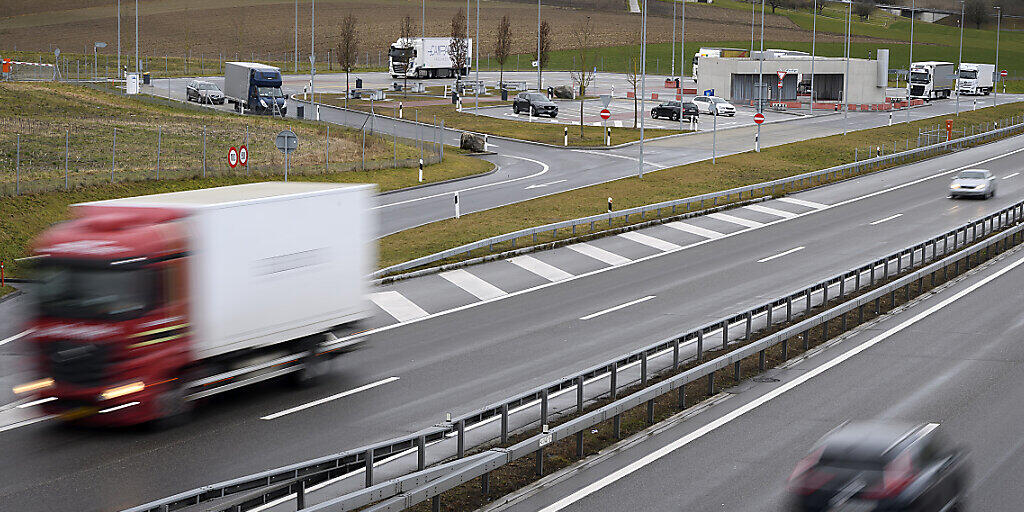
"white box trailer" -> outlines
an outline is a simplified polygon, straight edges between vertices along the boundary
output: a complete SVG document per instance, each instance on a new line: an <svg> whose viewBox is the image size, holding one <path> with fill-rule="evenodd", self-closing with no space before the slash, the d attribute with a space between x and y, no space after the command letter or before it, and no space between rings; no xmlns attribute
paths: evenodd
<svg viewBox="0 0 1024 512"><path fill-rule="evenodd" d="M968 63L963 63L959 66L957 81L957 89L961 95L987 95L991 93L994 87L995 74L996 70L994 64Z"/></svg>
<svg viewBox="0 0 1024 512"><path fill-rule="evenodd" d="M955 86L955 64L949 62L935 61L928 61L924 62L915 62L911 64L909 82L907 86L909 98L921 98L929 100L936 98L949 98Z"/></svg>
<svg viewBox="0 0 1024 512"><path fill-rule="evenodd" d="M391 45L389 52L389 70L394 78L435 78L454 77L456 73L450 54L452 38L448 37L428 37L400 39ZM461 70L463 76L467 74L472 67L473 49L473 41L470 37L465 40L467 51L466 65Z"/></svg>

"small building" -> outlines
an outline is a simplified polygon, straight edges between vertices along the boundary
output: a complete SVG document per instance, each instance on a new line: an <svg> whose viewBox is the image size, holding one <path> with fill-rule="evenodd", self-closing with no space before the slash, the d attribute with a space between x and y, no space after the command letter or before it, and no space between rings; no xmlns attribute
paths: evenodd
<svg viewBox="0 0 1024 512"><path fill-rule="evenodd" d="M698 95L709 91L736 104L755 105L758 98L758 73L760 65L762 75L760 99L773 103L785 103L791 107L810 106L812 101L811 86L812 59L810 55L793 52L768 50L754 53L751 58L702 58L697 83ZM850 108L876 110L885 104L888 82L888 49L879 49L875 60L849 58L849 104L859 106ZM834 108L835 104L842 103L848 63L845 58L825 57L818 56L813 59L814 87L813 101L815 108Z"/></svg>

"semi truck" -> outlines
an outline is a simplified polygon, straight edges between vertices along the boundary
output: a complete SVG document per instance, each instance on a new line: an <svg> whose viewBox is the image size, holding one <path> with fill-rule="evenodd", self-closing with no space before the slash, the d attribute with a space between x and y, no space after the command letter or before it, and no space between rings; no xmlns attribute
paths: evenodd
<svg viewBox="0 0 1024 512"><path fill-rule="evenodd" d="M15 392L43 400L46 413L89 424L124 425L148 422L175 424L188 417L195 400L284 375L297 384L312 384L328 372L330 358L356 347L362 339L352 334L353 324L371 316L367 279L376 259L372 185L266 182L82 203L71 206L71 219L53 226L37 237L30 263L38 279L37 306L29 342L35 361L36 379L15 388Z"/></svg>
<svg viewBox="0 0 1024 512"><path fill-rule="evenodd" d="M236 112L241 112L248 110L253 113L285 116L287 112L287 104L286 99L281 90L282 80L280 69L275 67L258 63L242 62L224 62L225 73L223 93L228 102L233 104Z"/></svg>
<svg viewBox="0 0 1024 512"><path fill-rule="evenodd" d="M951 94L955 84L955 65L949 62L933 61L912 63L907 88L909 98L917 98L929 100L937 98L948 98Z"/></svg>
<svg viewBox="0 0 1024 512"><path fill-rule="evenodd" d="M698 76L698 70L699 58L704 57L729 58L746 58L750 57L750 53L748 49L730 48L701 48L694 55L692 61L692 75L695 80Z"/></svg>
<svg viewBox="0 0 1024 512"><path fill-rule="evenodd" d="M457 72L464 76L468 74L472 66L472 46L473 42L471 38L464 39L467 49L466 64L460 71L456 69L449 52L453 38L447 37L427 37L425 38L403 38L398 40L390 46L388 55L389 59L389 70L393 78L438 78L455 77Z"/></svg>
<svg viewBox="0 0 1024 512"><path fill-rule="evenodd" d="M994 87L995 68L994 64L963 63L959 66L957 81L957 90L960 95L987 95L991 93Z"/></svg>

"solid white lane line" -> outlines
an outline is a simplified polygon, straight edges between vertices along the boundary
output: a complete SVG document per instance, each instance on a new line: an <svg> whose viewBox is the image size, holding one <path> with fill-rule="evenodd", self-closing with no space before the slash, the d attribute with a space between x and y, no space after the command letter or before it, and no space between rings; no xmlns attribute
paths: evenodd
<svg viewBox="0 0 1024 512"><path fill-rule="evenodd" d="M781 257L797 252L804 249L804 246L800 246L768 257L757 260L757 262L762 263Z"/></svg>
<svg viewBox="0 0 1024 512"><path fill-rule="evenodd" d="M708 217L752 228L757 228L762 227L764 223L745 219L738 217L722 213L713 213L708 215Z"/></svg>
<svg viewBox="0 0 1024 512"><path fill-rule="evenodd" d="M571 278L571 274L538 259L534 257L525 255L509 258L509 262L548 280L553 282Z"/></svg>
<svg viewBox="0 0 1024 512"><path fill-rule="evenodd" d="M657 296L651 295L622 304L581 317L580 320L587 320L612 312L643 302L650 300Z"/></svg>
<svg viewBox="0 0 1024 512"><path fill-rule="evenodd" d="M439 276L443 278L462 289L482 300L486 300L502 296L508 293L491 284L471 273L463 269L457 269L440 273Z"/></svg>
<svg viewBox="0 0 1024 512"><path fill-rule="evenodd" d="M578 243L567 246L568 248L575 251L613 266L629 263L631 260L587 243Z"/></svg>
<svg viewBox="0 0 1024 512"><path fill-rule="evenodd" d="M400 322L405 322L428 316L428 313L397 291L386 291L371 294L370 299L373 302L387 313Z"/></svg>
<svg viewBox="0 0 1024 512"><path fill-rule="evenodd" d="M798 205L799 205L816 209L820 209L825 208L829 205L824 204L800 199L791 197L781 197L776 200Z"/></svg>
<svg viewBox="0 0 1024 512"><path fill-rule="evenodd" d="M484 184L453 191L435 194L381 205L376 206L371 209L378 209L410 203L440 197L452 196L454 192L464 193L468 191L510 183L537 177L547 173L550 168L546 163L536 160L524 157L509 155L502 155L503 157L524 160L541 166L542 170L534 174L497 182Z"/></svg>
<svg viewBox="0 0 1024 512"><path fill-rule="evenodd" d="M1020 174L1019 172L1015 172L1006 176L1002 177L1002 179L1009 179L1014 177Z"/></svg>
<svg viewBox="0 0 1024 512"><path fill-rule="evenodd" d="M19 339L31 333L33 329L26 329L26 330L2 340L0 340L0 346L12 341Z"/></svg>
<svg viewBox="0 0 1024 512"><path fill-rule="evenodd" d="M669 251L679 249L681 246L658 238L634 231L630 231L617 235L623 238L663 251Z"/></svg>
<svg viewBox="0 0 1024 512"><path fill-rule="evenodd" d="M725 236L723 233L709 229L696 226L678 221L674 221L664 224L666 226L710 239L720 238Z"/></svg>
<svg viewBox="0 0 1024 512"><path fill-rule="evenodd" d="M900 213L899 214L895 214L885 218L877 220L873 222L869 223L869 225L877 225L900 217L904 214Z"/></svg>
<svg viewBox="0 0 1024 512"><path fill-rule="evenodd" d="M26 426L47 420L55 417L58 415L45 415L8 425L0 426L0 432L3 432Z"/></svg>
<svg viewBox="0 0 1024 512"><path fill-rule="evenodd" d="M348 396L380 386L400 379L396 376L392 376L375 382L317 400L288 409L262 417L261 420L273 420L281 417L326 403L334 400Z"/></svg>
<svg viewBox="0 0 1024 512"><path fill-rule="evenodd" d="M789 219L797 217L798 214L765 206L761 205L755 204L745 206L744 208L754 211L768 214Z"/></svg>
<svg viewBox="0 0 1024 512"><path fill-rule="evenodd" d="M15 406L22 409L38 405L52 401L57 400L57 397L48 397L18 405L19 406Z"/></svg>
<svg viewBox="0 0 1024 512"><path fill-rule="evenodd" d="M1024 263L1024 257L1008 266L963 290L840 355L759 397L661 448L654 451L626 466L596 481L544 508L539 512L556 512L586 497L631 474L763 405L817 376L900 332L1003 275Z"/></svg>

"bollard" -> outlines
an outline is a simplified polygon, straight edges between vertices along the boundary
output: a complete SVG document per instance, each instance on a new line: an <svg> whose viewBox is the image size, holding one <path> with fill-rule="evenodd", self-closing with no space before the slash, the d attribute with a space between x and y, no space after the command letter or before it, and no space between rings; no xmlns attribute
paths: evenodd
<svg viewBox="0 0 1024 512"><path fill-rule="evenodd" d="M610 146L611 144L611 129L610 127L606 127L606 145Z"/></svg>
<svg viewBox="0 0 1024 512"><path fill-rule="evenodd" d="M418 180L421 184L423 181L423 160L421 157L419 160L419 167Z"/></svg>
<svg viewBox="0 0 1024 512"><path fill-rule="evenodd" d="M460 218L460 214L459 195L457 190L454 194L454 202L455 214L455 218L458 219Z"/></svg>
<svg viewBox="0 0 1024 512"><path fill-rule="evenodd" d="M609 213L613 211L613 202L612 197L608 197L607 210Z"/></svg>
<svg viewBox="0 0 1024 512"><path fill-rule="evenodd" d="M566 127L563 128L564 132L564 146L568 146L568 128Z"/></svg>

